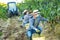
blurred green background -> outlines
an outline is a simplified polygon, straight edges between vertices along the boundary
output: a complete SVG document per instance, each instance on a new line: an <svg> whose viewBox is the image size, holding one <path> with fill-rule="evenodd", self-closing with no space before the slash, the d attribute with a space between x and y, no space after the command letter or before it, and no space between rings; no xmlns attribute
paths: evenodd
<svg viewBox="0 0 60 40"><path fill-rule="evenodd" d="M38 9L41 13L41 15L49 19L50 20L55 20L59 19L60 15L60 0L25 0L25 2L23 3L17 3L17 6L20 12L21 12L25 9L32 10ZM6 16L7 14L7 4L4 4L0 3L0 18L4 18L4 19L8 17ZM58 18L57 19L57 17L58 17Z"/></svg>

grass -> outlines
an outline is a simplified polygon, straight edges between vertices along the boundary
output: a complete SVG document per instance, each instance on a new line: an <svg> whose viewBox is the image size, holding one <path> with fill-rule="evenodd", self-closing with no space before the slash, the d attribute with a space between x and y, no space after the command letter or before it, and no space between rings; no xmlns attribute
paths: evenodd
<svg viewBox="0 0 60 40"><path fill-rule="evenodd" d="M0 32L0 36L2 36L2 34L4 33Z"/></svg>

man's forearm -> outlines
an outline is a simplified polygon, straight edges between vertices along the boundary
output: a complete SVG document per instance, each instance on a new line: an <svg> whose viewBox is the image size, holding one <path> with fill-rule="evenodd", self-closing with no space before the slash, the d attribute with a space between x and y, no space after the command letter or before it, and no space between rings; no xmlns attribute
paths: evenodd
<svg viewBox="0 0 60 40"><path fill-rule="evenodd" d="M32 29L37 30L38 30L38 29L32 26L31 27Z"/></svg>
<svg viewBox="0 0 60 40"><path fill-rule="evenodd" d="M41 20L44 21L48 21L48 19L42 17Z"/></svg>

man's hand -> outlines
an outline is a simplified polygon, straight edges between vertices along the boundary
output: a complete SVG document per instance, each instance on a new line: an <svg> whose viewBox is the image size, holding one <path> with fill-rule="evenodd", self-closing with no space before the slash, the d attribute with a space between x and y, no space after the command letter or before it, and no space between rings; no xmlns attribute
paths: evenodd
<svg viewBox="0 0 60 40"><path fill-rule="evenodd" d="M40 32L40 30L36 30L36 32Z"/></svg>

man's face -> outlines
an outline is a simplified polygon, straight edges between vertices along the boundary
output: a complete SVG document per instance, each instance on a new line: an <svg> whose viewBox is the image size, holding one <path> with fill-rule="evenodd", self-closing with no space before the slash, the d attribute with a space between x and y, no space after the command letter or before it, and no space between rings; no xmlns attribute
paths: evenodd
<svg viewBox="0 0 60 40"><path fill-rule="evenodd" d="M33 13L33 17L36 18L37 17L37 13Z"/></svg>
<svg viewBox="0 0 60 40"><path fill-rule="evenodd" d="M26 14L29 14L28 10Z"/></svg>

